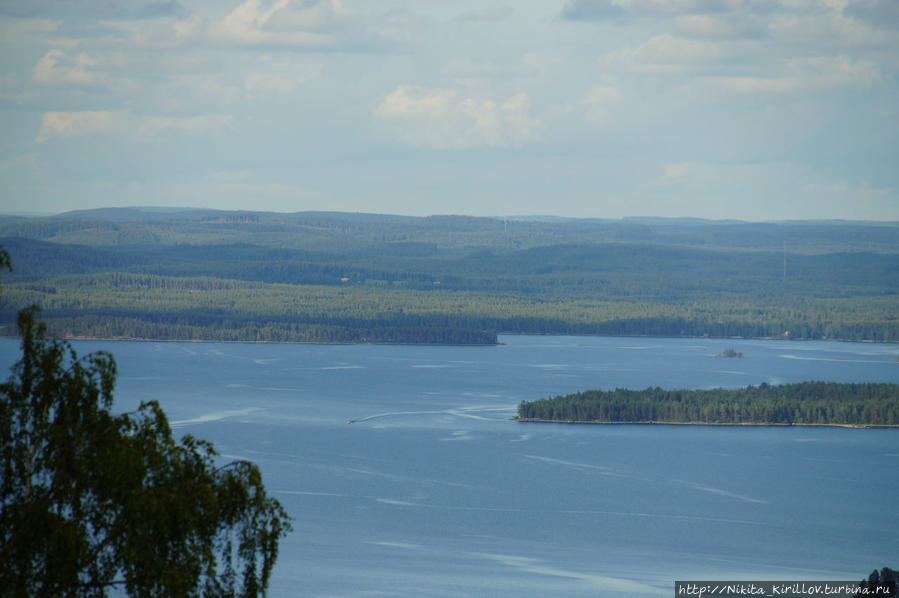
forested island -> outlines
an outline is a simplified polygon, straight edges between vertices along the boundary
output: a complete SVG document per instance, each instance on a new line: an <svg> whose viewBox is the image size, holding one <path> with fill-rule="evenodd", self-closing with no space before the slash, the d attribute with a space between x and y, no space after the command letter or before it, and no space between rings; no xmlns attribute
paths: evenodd
<svg viewBox="0 0 899 598"><path fill-rule="evenodd" d="M845 426L899 426L899 385L887 383L853 383L803 382L794 384L749 386L741 389L669 390L656 387L642 390L616 389L607 391L593 390L521 403L518 408L518 421L583 423L643 423L733 425L822 425Z"/></svg>
<svg viewBox="0 0 899 598"><path fill-rule="evenodd" d="M0 245L9 250L13 263L0 313L1 330L12 336L16 310L36 302L52 333L65 337L171 340L495 344L499 333L899 341L899 268L899 223L807 222L757 223L687 219L596 219L428 217L306 212L291 214L197 210L123 208L75 212L49 217L0 217Z"/></svg>

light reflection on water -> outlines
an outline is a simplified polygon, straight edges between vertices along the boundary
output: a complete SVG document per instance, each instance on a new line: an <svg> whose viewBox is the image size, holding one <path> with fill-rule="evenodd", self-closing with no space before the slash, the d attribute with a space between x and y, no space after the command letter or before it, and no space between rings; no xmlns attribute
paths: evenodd
<svg viewBox="0 0 899 598"><path fill-rule="evenodd" d="M710 428L679 426L573 426L511 422L519 401L592 388L702 388L810 380L899 382L898 345L740 340L505 336L498 347L347 346L76 342L80 354L100 348L114 352L120 368L116 408L131 409L142 400L159 399L176 431L210 439L226 458L249 458L261 465L267 486L295 518L295 532L284 541L270 596L671 596L674 579L856 579L873 569L899 563L896 467L899 463L899 431L802 428ZM5 364L15 360L16 341L1 340L0 356ZM744 358L714 358L727 347L743 352Z"/></svg>

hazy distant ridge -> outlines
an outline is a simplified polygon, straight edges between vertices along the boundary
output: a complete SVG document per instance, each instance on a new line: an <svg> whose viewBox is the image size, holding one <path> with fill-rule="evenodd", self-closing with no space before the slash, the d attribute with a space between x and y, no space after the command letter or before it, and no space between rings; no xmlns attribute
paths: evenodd
<svg viewBox="0 0 899 598"><path fill-rule="evenodd" d="M15 269L6 279L4 320L10 323L15 306L36 302L44 306L46 318L60 334L107 337L346 342L493 343L498 332L899 340L899 267L899 225L833 221L822 222L756 223L688 219L558 220L518 220L450 215L423 217L323 212L281 213L160 208L109 208L41 218L0 217L0 242L11 252Z"/></svg>

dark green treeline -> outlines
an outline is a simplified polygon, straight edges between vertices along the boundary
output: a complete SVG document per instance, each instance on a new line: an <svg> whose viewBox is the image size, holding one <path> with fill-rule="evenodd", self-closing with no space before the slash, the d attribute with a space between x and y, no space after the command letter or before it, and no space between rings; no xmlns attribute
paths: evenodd
<svg viewBox="0 0 899 598"><path fill-rule="evenodd" d="M656 387L643 390L617 389L608 391L594 390L520 403L518 410L518 419L574 422L598 422L621 423L646 422L674 423L733 424L899 425L899 385L883 383L848 384L821 382L804 382L795 384L750 386L742 389L668 390Z"/></svg>
<svg viewBox="0 0 899 598"><path fill-rule="evenodd" d="M741 337L899 341L899 223L749 223L684 220L512 220L447 216L423 218L368 214L223 212L203 210L104 209L42 218L0 216L0 244L10 252L14 268L5 281L4 304L0 304L0 334L13 334L16 311L37 303L52 333L60 336L181 340L492 344L497 333Z"/></svg>

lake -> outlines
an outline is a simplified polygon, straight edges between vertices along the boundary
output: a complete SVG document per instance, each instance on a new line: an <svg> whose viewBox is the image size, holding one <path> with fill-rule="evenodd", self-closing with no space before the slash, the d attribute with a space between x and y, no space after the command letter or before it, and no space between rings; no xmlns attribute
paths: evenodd
<svg viewBox="0 0 899 598"><path fill-rule="evenodd" d="M570 596L672 596L674 579L824 580L859 579L875 568L899 565L899 430L816 428L528 424L511 421L519 401L592 388L712 388L818 380L899 382L899 345L836 342L533 336L502 336L500 347L158 343L81 341L73 343L80 355L99 349L113 351L119 366L116 409L132 409L142 400L159 399L175 430L211 440L228 459L250 459L261 466L267 488L293 515L295 531L283 541L269 596L523 597ZM17 340L0 339L0 364L11 364L17 357ZM742 358L715 358L728 347L744 353Z"/></svg>

